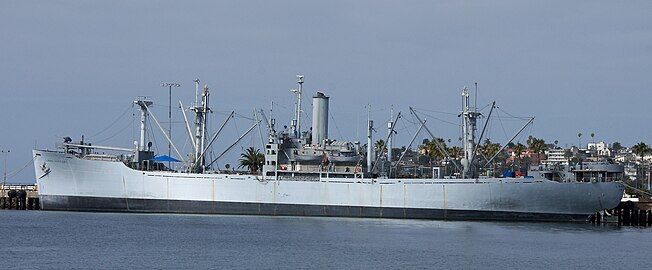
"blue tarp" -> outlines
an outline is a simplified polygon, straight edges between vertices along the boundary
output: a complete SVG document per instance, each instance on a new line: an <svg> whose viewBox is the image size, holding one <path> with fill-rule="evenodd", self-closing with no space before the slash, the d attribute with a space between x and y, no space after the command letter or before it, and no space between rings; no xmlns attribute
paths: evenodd
<svg viewBox="0 0 652 270"><path fill-rule="evenodd" d="M152 160L162 162L181 162L181 161L167 155L158 155L151 159Z"/></svg>
<svg viewBox="0 0 652 270"><path fill-rule="evenodd" d="M508 169L503 172L503 177L506 178L512 178L516 177L516 175L515 171Z"/></svg>

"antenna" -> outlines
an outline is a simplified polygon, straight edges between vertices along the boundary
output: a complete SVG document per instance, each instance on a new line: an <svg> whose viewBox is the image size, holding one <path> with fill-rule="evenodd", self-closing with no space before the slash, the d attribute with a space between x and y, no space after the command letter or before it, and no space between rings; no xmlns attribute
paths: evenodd
<svg viewBox="0 0 652 270"><path fill-rule="evenodd" d="M477 108L478 94L478 84L477 82L473 83L475 84L475 92L474 107L475 109L473 110L477 111L478 106Z"/></svg>
<svg viewBox="0 0 652 270"><path fill-rule="evenodd" d="M301 124L302 102L302 86L304 82L304 75L297 75L297 82L300 86L296 89L290 89L290 91L296 95L295 110L295 114L293 119L291 123L291 131L296 138L301 138Z"/></svg>
<svg viewBox="0 0 652 270"><path fill-rule="evenodd" d="M172 87L178 87L182 86L178 83L174 82L165 82L160 84L161 87L165 87L169 88L169 101L168 120L169 120L168 125L169 123L168 130L168 135L171 139L172 119L171 121L172 115L171 104L172 91ZM170 142L168 145L168 156L171 156L172 145ZM171 163L169 161L168 163L168 167L170 167Z"/></svg>
<svg viewBox="0 0 652 270"><path fill-rule="evenodd" d="M270 128L270 132L274 132L274 117L273 119L274 102L272 101L270 101L270 116L269 123L268 123Z"/></svg>
<svg viewBox="0 0 652 270"><path fill-rule="evenodd" d="M393 123L394 111L393 103L390 107L390 119L387 125L388 129L388 138L386 142L387 148L387 160L389 164L388 176L389 175L391 176L392 161L392 157L393 137L395 121Z"/></svg>
<svg viewBox="0 0 652 270"><path fill-rule="evenodd" d="M195 105L199 103L198 99L199 95L199 87L200 79L198 78L194 80L195 86Z"/></svg>
<svg viewBox="0 0 652 270"><path fill-rule="evenodd" d="M297 135L299 139L301 136L301 126L302 106L302 86L304 82L304 76L302 75L297 75L297 82L299 85L298 91L297 95L298 95L297 116Z"/></svg>

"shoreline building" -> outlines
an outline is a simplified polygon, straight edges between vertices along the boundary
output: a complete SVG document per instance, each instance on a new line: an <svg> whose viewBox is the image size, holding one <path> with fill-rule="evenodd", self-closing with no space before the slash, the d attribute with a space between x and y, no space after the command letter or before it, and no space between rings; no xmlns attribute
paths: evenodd
<svg viewBox="0 0 652 270"><path fill-rule="evenodd" d="M559 148L555 148L557 149L551 149L547 150L545 154L548 157L540 162L544 165L550 165L557 164L568 165L569 163L568 153L569 153L567 149Z"/></svg>
<svg viewBox="0 0 652 270"><path fill-rule="evenodd" d="M596 155L598 156L596 157L612 157L612 151L609 146L610 145L605 142L601 141L602 142L596 142L588 143L587 148L587 149L591 154Z"/></svg>

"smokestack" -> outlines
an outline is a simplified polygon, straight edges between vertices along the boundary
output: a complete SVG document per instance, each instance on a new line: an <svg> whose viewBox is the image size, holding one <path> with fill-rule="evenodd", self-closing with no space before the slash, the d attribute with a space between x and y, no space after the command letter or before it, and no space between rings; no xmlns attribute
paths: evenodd
<svg viewBox="0 0 652 270"><path fill-rule="evenodd" d="M312 145L323 145L324 140L328 139L328 125L329 103L329 97L325 96L322 92L317 92L313 98L312 128Z"/></svg>

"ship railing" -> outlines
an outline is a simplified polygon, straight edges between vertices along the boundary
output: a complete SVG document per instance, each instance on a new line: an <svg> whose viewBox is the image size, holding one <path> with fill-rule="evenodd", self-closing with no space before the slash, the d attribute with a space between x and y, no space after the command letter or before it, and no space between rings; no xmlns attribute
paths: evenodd
<svg viewBox="0 0 652 270"><path fill-rule="evenodd" d="M614 182L620 181L624 180L620 177L587 177L589 176L578 179L576 180L579 182Z"/></svg>
<svg viewBox="0 0 652 270"><path fill-rule="evenodd" d="M364 178L364 174L363 173L353 172L348 172L328 171L321 171L323 172L319 172L319 177L322 178L334 178L332 177L341 178Z"/></svg>
<svg viewBox="0 0 652 270"><path fill-rule="evenodd" d="M120 158L119 157L115 155L105 154L89 154L85 156L84 155L84 159L90 160L103 161L110 161L115 162L120 161Z"/></svg>
<svg viewBox="0 0 652 270"><path fill-rule="evenodd" d="M314 177L298 175L293 176L279 175L277 176L277 180L288 181L312 181L316 182L320 180L314 178Z"/></svg>
<svg viewBox="0 0 652 270"><path fill-rule="evenodd" d="M364 173L352 173L332 172L319 172L319 181L324 182L344 182L367 183L372 183L373 181L372 179L364 177Z"/></svg>
<svg viewBox="0 0 652 270"><path fill-rule="evenodd" d="M33 184L3 184L5 185L0 184L0 186L3 191L10 190L17 190L36 191L37 189L37 185Z"/></svg>

